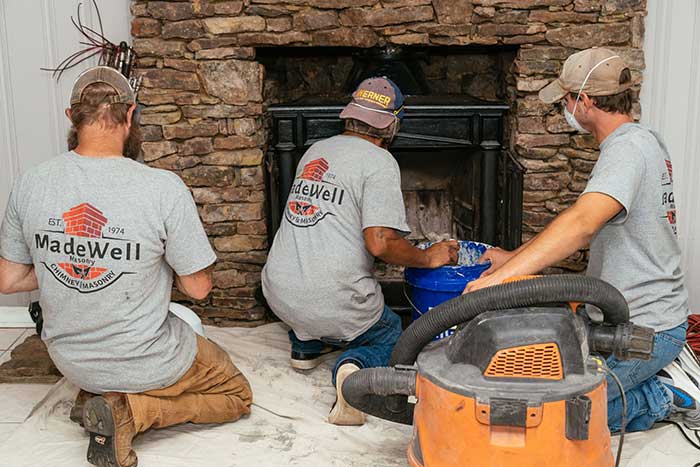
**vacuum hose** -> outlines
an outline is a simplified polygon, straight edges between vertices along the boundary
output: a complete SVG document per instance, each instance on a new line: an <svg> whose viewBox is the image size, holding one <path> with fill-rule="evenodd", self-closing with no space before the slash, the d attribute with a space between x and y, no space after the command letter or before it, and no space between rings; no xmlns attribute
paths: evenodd
<svg viewBox="0 0 700 467"><path fill-rule="evenodd" d="M486 288L460 296L439 305L411 324L400 337L392 353L390 365L412 365L420 352L436 335L456 325L469 321L483 312L547 304L572 302L592 304L600 308L604 316L604 322L611 324L621 324L629 321L629 309L626 301L618 290L606 282L595 278L576 275L559 275L540 277L508 283Z"/></svg>
<svg viewBox="0 0 700 467"><path fill-rule="evenodd" d="M589 327L588 341L591 352L606 353L611 353L620 360L640 359L638 360L650 360L652 355L653 349L655 331L651 328L634 325L630 323L626 323L615 326L610 326L603 324L594 324Z"/></svg>
<svg viewBox="0 0 700 467"><path fill-rule="evenodd" d="M557 275L540 277L493 286L454 298L437 306L410 325L400 337L394 349L389 363L390 367L401 365L413 365L419 353L438 334L456 325L467 322L482 313L489 311L566 302L588 303L597 306L603 313L605 322L616 325L629 321L629 311L626 301L620 292L611 285L599 279L576 275ZM405 392L394 392L390 398L385 390L382 394L373 392L373 388L368 385L368 377L363 376L371 369L364 369L349 376L343 384L343 394L352 406L366 413L404 424L412 424L413 414L413 405L408 404ZM347 398L346 387L353 393L363 393L362 397Z"/></svg>
<svg viewBox="0 0 700 467"><path fill-rule="evenodd" d="M382 367L380 368L367 368L356 372L347 377L343 384L342 389L343 396L350 405L362 411L384 419L400 423L405 423L405 401L409 395L415 395L416 379L416 372L411 369L402 369ZM386 404L386 399L392 397L399 399L396 404ZM400 407L399 411L396 413L391 410L392 405Z"/></svg>

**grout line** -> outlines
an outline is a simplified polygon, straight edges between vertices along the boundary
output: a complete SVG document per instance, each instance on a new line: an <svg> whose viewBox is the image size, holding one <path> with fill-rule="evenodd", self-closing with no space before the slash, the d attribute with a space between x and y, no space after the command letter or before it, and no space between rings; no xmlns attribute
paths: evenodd
<svg viewBox="0 0 700 467"><path fill-rule="evenodd" d="M25 329L17 338L13 343L10 350L14 349L16 346L23 342L23 340L27 334L27 330Z"/></svg>
<svg viewBox="0 0 700 467"><path fill-rule="evenodd" d="M28 332L25 328L22 333L21 333L15 338L7 349L4 349L2 355L0 355L0 357L4 355L5 352L9 352L14 349L14 348L18 343L19 340Z"/></svg>

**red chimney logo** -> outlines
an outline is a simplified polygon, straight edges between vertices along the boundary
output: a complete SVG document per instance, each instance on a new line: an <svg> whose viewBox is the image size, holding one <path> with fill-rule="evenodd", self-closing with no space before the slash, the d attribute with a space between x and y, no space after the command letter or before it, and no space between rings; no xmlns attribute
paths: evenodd
<svg viewBox="0 0 700 467"><path fill-rule="evenodd" d="M101 211L87 203L84 203L72 208L63 214L63 219L65 227L65 234L68 235L84 237L99 238L102 236L102 229L107 223L107 218L104 217Z"/></svg>
<svg viewBox="0 0 700 467"><path fill-rule="evenodd" d="M302 216L310 216L316 213L319 209L318 207L306 202L298 201L293 201L288 203L289 208L291 212L297 215Z"/></svg>
<svg viewBox="0 0 700 467"><path fill-rule="evenodd" d="M107 271L107 268L95 267L93 266L79 265L71 263L58 263L58 266L65 271L72 277L76 279L88 280L93 280L100 276Z"/></svg>
<svg viewBox="0 0 700 467"><path fill-rule="evenodd" d="M327 161L323 158L319 158L310 162L305 165L300 178L315 181L321 181L324 175L329 169L329 165Z"/></svg>

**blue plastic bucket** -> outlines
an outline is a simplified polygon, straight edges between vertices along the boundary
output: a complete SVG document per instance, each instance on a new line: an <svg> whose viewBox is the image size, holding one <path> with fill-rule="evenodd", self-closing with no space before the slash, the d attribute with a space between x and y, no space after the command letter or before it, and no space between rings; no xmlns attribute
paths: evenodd
<svg viewBox="0 0 700 467"><path fill-rule="evenodd" d="M457 266L444 266L436 269L406 268L404 274L406 283L411 286L410 298L413 310L411 319L416 320L436 306L460 295L469 282L479 278L483 272L490 267L490 261L483 264L477 264L478 259L490 246L482 243L469 241L460 241L460 258ZM444 331L433 339L438 340L453 334L455 328ZM432 244L428 243L419 246L419 248L426 248Z"/></svg>

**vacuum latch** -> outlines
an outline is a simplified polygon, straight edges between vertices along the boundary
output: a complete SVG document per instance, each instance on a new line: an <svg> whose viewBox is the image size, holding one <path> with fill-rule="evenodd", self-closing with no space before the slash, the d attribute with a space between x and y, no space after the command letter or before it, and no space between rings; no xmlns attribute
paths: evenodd
<svg viewBox="0 0 700 467"><path fill-rule="evenodd" d="M570 440L588 440L589 436L589 426L591 413L592 403L591 399L585 395L580 395L572 399L567 400L565 405L566 411L566 437Z"/></svg>
<svg viewBox="0 0 700 467"><path fill-rule="evenodd" d="M492 398L488 401L477 401L475 408L476 412L476 417L479 422L486 425L525 428L532 428L538 426L542 420L542 405L536 406L530 406L528 401L523 399Z"/></svg>

